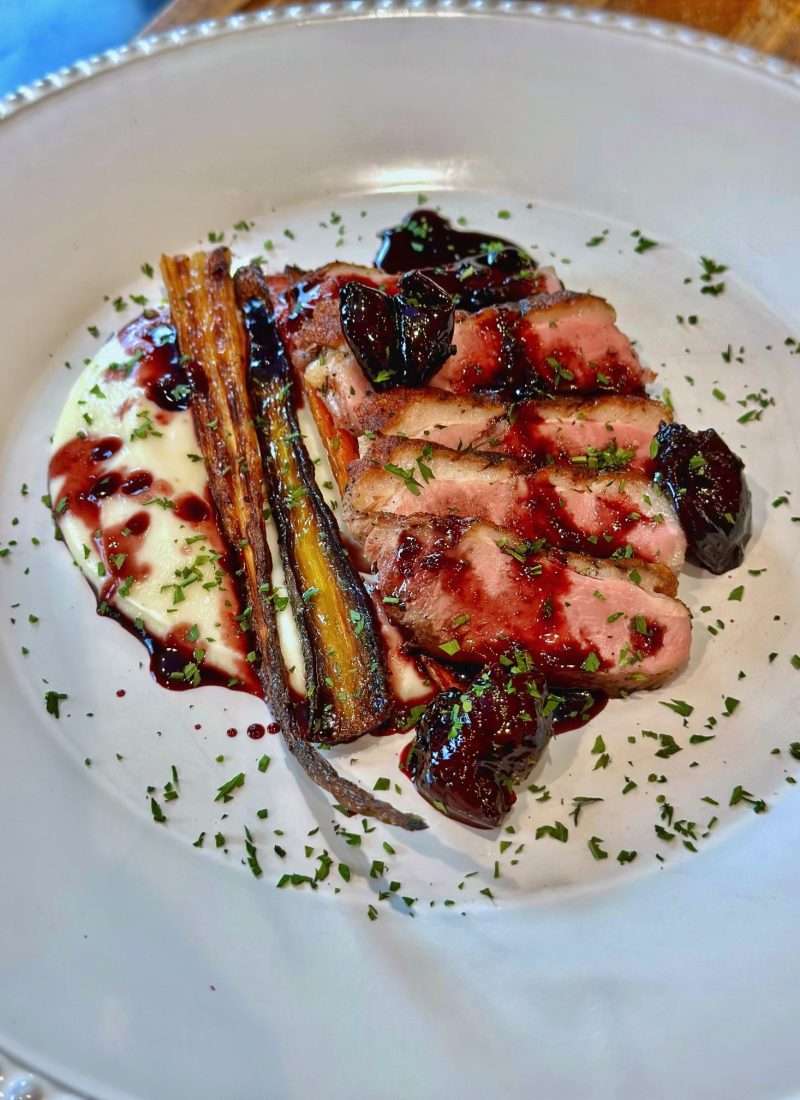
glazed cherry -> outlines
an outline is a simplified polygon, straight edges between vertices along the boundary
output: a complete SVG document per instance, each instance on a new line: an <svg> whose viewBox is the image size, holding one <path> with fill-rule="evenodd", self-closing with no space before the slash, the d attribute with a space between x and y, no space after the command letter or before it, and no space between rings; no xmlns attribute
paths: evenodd
<svg viewBox="0 0 800 1100"><path fill-rule="evenodd" d="M693 433L684 425L662 423L655 437L658 449L653 459L656 481L672 501L692 551L702 565L716 575L738 567L742 563L745 547L752 533L751 495L743 474L744 463L712 428Z"/></svg>
<svg viewBox="0 0 800 1100"><path fill-rule="evenodd" d="M417 727L416 738L403 766L422 796L447 815L478 828L496 828L516 800L513 784L528 775L541 755L553 731L553 706L545 689L540 690L523 655L505 664L487 666L466 690L455 688L440 693L428 706Z"/></svg>
<svg viewBox="0 0 800 1100"><path fill-rule="evenodd" d="M455 317L455 308L452 298L423 273L416 271L403 276L399 282L397 293L391 295L378 288L352 281L342 285L339 296L341 327L351 351L376 391L395 386L423 386L451 354Z"/></svg>

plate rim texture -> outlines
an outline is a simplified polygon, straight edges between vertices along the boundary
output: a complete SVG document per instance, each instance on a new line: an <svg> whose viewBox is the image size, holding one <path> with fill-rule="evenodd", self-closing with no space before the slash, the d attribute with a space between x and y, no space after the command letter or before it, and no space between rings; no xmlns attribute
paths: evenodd
<svg viewBox="0 0 800 1100"><path fill-rule="evenodd" d="M319 0L308 4L289 4L202 22L147 36L74 62L0 97L0 122L77 84L154 55L183 48L211 38L243 33L266 27L356 19L407 16L512 16L589 25L635 36L655 39L724 59L800 89L800 65L718 36L679 24L615 11L545 3L540 0Z"/></svg>

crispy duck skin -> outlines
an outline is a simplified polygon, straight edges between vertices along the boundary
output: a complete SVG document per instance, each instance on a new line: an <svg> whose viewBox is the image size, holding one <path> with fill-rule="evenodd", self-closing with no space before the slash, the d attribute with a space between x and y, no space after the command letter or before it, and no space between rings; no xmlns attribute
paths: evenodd
<svg viewBox="0 0 800 1100"><path fill-rule="evenodd" d="M592 473L579 466L554 465L535 469L518 460L497 455L457 451L434 444L380 436L365 457L350 467L350 482L344 497L346 520L357 539L365 541L375 514L410 515L417 514L481 518L514 531L518 538L600 558L634 557L679 571L685 557L686 539L670 502L654 484L640 474Z"/></svg>
<svg viewBox="0 0 800 1100"><path fill-rule="evenodd" d="M388 599L387 612L426 653L446 653L453 662L489 663L520 648L530 654L534 671L552 685L598 689L608 694L658 686L684 668L689 656L691 625L689 610L673 596L676 589L675 577L664 567L635 562L598 561L578 555L532 552L512 532L481 521L418 516L405 518L379 517L370 534L364 550L376 566L379 588Z"/></svg>
<svg viewBox="0 0 800 1100"><path fill-rule="evenodd" d="M354 813L372 817L413 831L427 827L417 815L402 813L341 776L313 745L304 740L295 716L279 642L275 612L269 598L272 562L262 518L266 504L260 478L261 462L245 381L245 335L236 312L228 249L186 256L162 257L161 266L180 347L194 363L192 413L207 470L211 492L225 540L240 560L242 578L257 655L256 670L266 701L279 724L286 746L312 781L329 792L338 803Z"/></svg>
<svg viewBox="0 0 800 1100"><path fill-rule="evenodd" d="M380 394L371 393L354 410L360 436L372 437L376 434L402 437L440 444L458 450L473 447L476 441L490 432L499 437L510 406L506 403L486 395L472 394L456 395L431 386L420 388L397 387Z"/></svg>
<svg viewBox="0 0 800 1100"><path fill-rule="evenodd" d="M276 524L288 591L303 647L309 710L309 726L315 740L347 741L378 727L388 716L393 706L388 686L383 651L371 600L341 541L338 526L317 485L313 465L303 442L291 396L292 373L274 324L266 282L258 268L248 267L238 270L234 279L236 296L249 337L248 383L254 410L269 503Z"/></svg>
<svg viewBox="0 0 800 1100"><path fill-rule="evenodd" d="M397 389L367 397L355 411L361 433L392 435L436 443L456 449L504 454L536 464L574 460L590 469L606 469L610 457L621 468L648 473L651 467L650 448L661 423L672 423L670 407L659 401L639 396L556 397L505 404L479 394L455 395L430 387L422 389Z"/></svg>

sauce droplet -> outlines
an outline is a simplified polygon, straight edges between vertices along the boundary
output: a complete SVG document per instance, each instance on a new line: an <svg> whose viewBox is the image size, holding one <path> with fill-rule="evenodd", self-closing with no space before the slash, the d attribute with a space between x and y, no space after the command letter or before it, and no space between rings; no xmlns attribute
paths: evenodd
<svg viewBox="0 0 800 1100"><path fill-rule="evenodd" d="M259 723L251 723L247 729L247 734L249 738L256 740L261 739L265 733L265 727Z"/></svg>
<svg viewBox="0 0 800 1100"><path fill-rule="evenodd" d="M402 748L399 758L399 767L401 772L413 781L415 777L416 771L414 764L414 759L411 755L414 744L414 739L412 739Z"/></svg>

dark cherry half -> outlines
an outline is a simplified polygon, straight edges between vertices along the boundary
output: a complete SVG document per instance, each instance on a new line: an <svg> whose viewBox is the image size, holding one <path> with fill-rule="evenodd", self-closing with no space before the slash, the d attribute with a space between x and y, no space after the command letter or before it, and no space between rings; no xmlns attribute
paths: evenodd
<svg viewBox="0 0 800 1100"><path fill-rule="evenodd" d="M455 688L440 693L427 708L418 725L415 740L403 766L424 798L446 815L478 828L492 828L499 825L517 798L512 786L529 773L547 745L553 730L553 713L556 703L537 683L523 654L512 660L485 668L466 690Z"/></svg>
<svg viewBox="0 0 800 1100"><path fill-rule="evenodd" d="M658 449L653 461L656 481L672 501L692 551L702 565L714 574L721 574L740 565L752 530L751 495L743 473L744 463L712 428L693 433L685 425L661 423L656 438Z"/></svg>
<svg viewBox="0 0 800 1100"><path fill-rule="evenodd" d="M342 285L339 297L341 327L347 342L362 369L377 391L396 386L424 386L451 353L455 318L455 308L452 298L423 273L416 271L400 278L397 293L390 295L378 288L367 286L355 281Z"/></svg>

